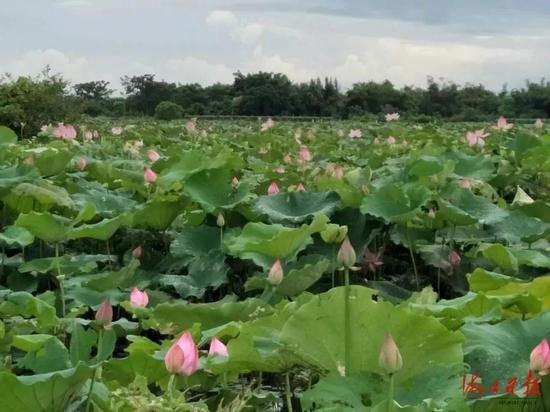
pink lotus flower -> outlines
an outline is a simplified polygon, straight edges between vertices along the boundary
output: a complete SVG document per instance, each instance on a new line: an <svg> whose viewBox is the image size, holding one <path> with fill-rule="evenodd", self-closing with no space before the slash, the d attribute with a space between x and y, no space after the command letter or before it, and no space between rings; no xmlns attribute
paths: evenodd
<svg viewBox="0 0 550 412"><path fill-rule="evenodd" d="M135 258L139 259L142 255L142 247L143 246L139 245L132 251L132 256Z"/></svg>
<svg viewBox="0 0 550 412"><path fill-rule="evenodd" d="M350 129L348 136L351 138L361 138L362 136L362 131L359 129Z"/></svg>
<svg viewBox="0 0 550 412"><path fill-rule="evenodd" d="M185 127L186 131L191 134L196 132L196 121L192 120L186 122Z"/></svg>
<svg viewBox="0 0 550 412"><path fill-rule="evenodd" d="M155 172L150 168L147 168L144 173L144 180L146 184L152 183L156 181L157 180L157 176Z"/></svg>
<svg viewBox="0 0 550 412"><path fill-rule="evenodd" d="M190 333L187 330L168 350L165 356L165 366L169 373L178 374L189 376L193 374L198 368L198 349L194 342Z"/></svg>
<svg viewBox="0 0 550 412"><path fill-rule="evenodd" d="M391 136L390 136L386 139L386 143L391 146L395 145L396 144L396 140L395 137Z"/></svg>
<svg viewBox="0 0 550 412"><path fill-rule="evenodd" d="M326 169L328 174L339 179L343 178L344 172L343 167L332 163L330 163L327 167Z"/></svg>
<svg viewBox="0 0 550 412"><path fill-rule="evenodd" d="M147 153L147 154L149 161L153 163L160 159L160 155L153 149L150 149Z"/></svg>
<svg viewBox="0 0 550 412"><path fill-rule="evenodd" d="M309 150L305 147L301 147L299 150L299 155L302 160L306 162L308 162L312 160L313 158Z"/></svg>
<svg viewBox="0 0 550 412"><path fill-rule="evenodd" d="M400 114L396 112L392 113L389 113L385 115L385 119L387 122L392 121L394 121L399 120L400 116Z"/></svg>
<svg viewBox="0 0 550 412"><path fill-rule="evenodd" d="M123 132L123 128L121 127L112 127L111 132L114 135L121 135Z"/></svg>
<svg viewBox="0 0 550 412"><path fill-rule="evenodd" d="M279 188L276 182L272 182L269 186L267 191L268 195L273 195L279 193Z"/></svg>
<svg viewBox="0 0 550 412"><path fill-rule="evenodd" d="M227 346L220 341L217 337L213 337L211 340L208 355L211 356L216 355L224 357L228 357L229 356Z"/></svg>
<svg viewBox="0 0 550 412"><path fill-rule="evenodd" d="M275 171L275 172L280 174L284 174L285 172L285 168L283 166L279 166L273 170Z"/></svg>
<svg viewBox="0 0 550 412"><path fill-rule="evenodd" d="M96 312L95 317L96 322L100 325L106 328L109 328L113 318L113 311L112 306L108 298L101 304L101 305Z"/></svg>
<svg viewBox="0 0 550 412"><path fill-rule="evenodd" d="M399 350L391 334L386 333L385 338L380 350L379 359L379 366L387 372L387 373L392 374L398 371L402 368L403 364L402 358Z"/></svg>
<svg viewBox="0 0 550 412"><path fill-rule="evenodd" d="M270 284L275 286L278 285L282 282L284 274L282 266L280 259L278 259L272 264L272 268L271 266L267 279L267 280Z"/></svg>
<svg viewBox="0 0 550 412"><path fill-rule="evenodd" d="M537 118L535 122L535 127L538 129L542 129L544 125L544 124L541 118Z"/></svg>
<svg viewBox="0 0 550 412"><path fill-rule="evenodd" d="M479 130L473 131L474 132L468 131L466 134L466 140L467 140L470 147L477 146L481 146L481 147L485 145L485 140L483 140L491 134L485 132L484 128Z"/></svg>
<svg viewBox="0 0 550 412"><path fill-rule="evenodd" d="M304 185L301 183L300 182L296 189L296 191L300 192L304 192L306 191Z"/></svg>
<svg viewBox="0 0 550 412"><path fill-rule="evenodd" d="M57 127L55 128L53 132L53 136L57 138L64 139L72 140L76 138L77 133L75 128L71 125L64 125L63 123L59 123Z"/></svg>
<svg viewBox="0 0 550 412"><path fill-rule="evenodd" d="M146 291L141 291L138 289L134 287L131 291L130 296L130 303L135 306L146 307L149 301L148 295Z"/></svg>
<svg viewBox="0 0 550 412"><path fill-rule="evenodd" d="M452 250L448 256L448 262L449 262L451 266L456 267L460 265L461 261L461 257L458 252Z"/></svg>
<svg viewBox="0 0 550 412"><path fill-rule="evenodd" d="M262 123L261 127L261 131L264 132L268 130L274 126L274 121L270 118L272 117L267 117L269 118L265 121L267 122Z"/></svg>
<svg viewBox="0 0 550 412"><path fill-rule="evenodd" d="M367 266L368 270L374 273L376 272L376 268L384 264L382 258L381 259L382 254L382 250L380 250L376 253L372 252L368 249L366 249L363 256L363 263Z"/></svg>
<svg viewBox="0 0 550 412"><path fill-rule="evenodd" d="M356 261L356 255L354 250L348 237L346 237L342 243L337 255L337 259L338 263L348 268L352 267Z"/></svg>
<svg viewBox="0 0 550 412"><path fill-rule="evenodd" d="M508 123L507 122L506 118L502 116L500 116L497 121L497 125L496 127L497 129L505 131L510 129L513 128L514 124Z"/></svg>
<svg viewBox="0 0 550 412"><path fill-rule="evenodd" d="M86 168L87 162L85 158L80 158L78 162L78 166L81 171L82 171Z"/></svg>
<svg viewBox="0 0 550 412"><path fill-rule="evenodd" d="M545 337L532 351L530 355L530 369L539 372L540 375L547 375L550 371L550 348L548 342Z"/></svg>
<svg viewBox="0 0 550 412"><path fill-rule="evenodd" d="M471 179L465 178L461 180L459 184L461 188L465 189L469 189L472 187L472 183Z"/></svg>

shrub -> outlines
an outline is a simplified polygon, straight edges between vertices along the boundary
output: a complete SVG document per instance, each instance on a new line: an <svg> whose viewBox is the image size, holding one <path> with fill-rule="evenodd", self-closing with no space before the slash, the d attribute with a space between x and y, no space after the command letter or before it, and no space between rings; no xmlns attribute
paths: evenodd
<svg viewBox="0 0 550 412"><path fill-rule="evenodd" d="M177 119L183 117L184 110L181 106L175 103L168 101L163 101L158 104L155 109L155 117L161 120L172 120Z"/></svg>

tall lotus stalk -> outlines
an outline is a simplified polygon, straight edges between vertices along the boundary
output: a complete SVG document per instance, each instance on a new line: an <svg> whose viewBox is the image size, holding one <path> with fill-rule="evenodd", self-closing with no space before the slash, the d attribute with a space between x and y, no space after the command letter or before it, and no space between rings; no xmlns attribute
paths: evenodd
<svg viewBox="0 0 550 412"><path fill-rule="evenodd" d="M345 357L344 361L345 369L345 373L349 374L351 363L351 329L350 314L351 310L350 305L350 293L349 270L355 264L356 258L356 254L347 236L343 241L337 256L338 261L344 268L344 286L345 290L344 303L344 345Z"/></svg>

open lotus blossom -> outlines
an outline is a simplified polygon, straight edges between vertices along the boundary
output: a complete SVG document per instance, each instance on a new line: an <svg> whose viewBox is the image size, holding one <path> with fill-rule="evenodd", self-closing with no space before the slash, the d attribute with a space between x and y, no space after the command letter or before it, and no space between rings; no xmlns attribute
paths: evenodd
<svg viewBox="0 0 550 412"><path fill-rule="evenodd" d="M387 122L392 121L394 121L399 120L400 116L400 114L396 112L392 113L389 113L385 115L385 119Z"/></svg>
<svg viewBox="0 0 550 412"><path fill-rule="evenodd" d="M362 131L359 129L350 129L349 134L348 132L348 137L353 138L361 138L362 136Z"/></svg>
<svg viewBox="0 0 550 412"><path fill-rule="evenodd" d="M111 129L111 133L114 135L121 135L123 133L123 129L124 128L116 126L118 127L112 127Z"/></svg>
<svg viewBox="0 0 550 412"><path fill-rule="evenodd" d="M280 259L278 259L272 264L272 268L271 266L267 279L267 280L270 284L275 286L280 284L283 279L284 274L282 266Z"/></svg>
<svg viewBox="0 0 550 412"><path fill-rule="evenodd" d="M345 267L350 268L355 264L356 260L356 254L354 249L348 237L346 236L342 243L337 255L337 259L338 263Z"/></svg>
<svg viewBox="0 0 550 412"><path fill-rule="evenodd" d="M154 149L150 149L147 153L147 154L149 161L153 163L160 159L160 155Z"/></svg>
<svg viewBox="0 0 550 412"><path fill-rule="evenodd" d="M454 250L450 252L448 256L448 261L451 266L456 267L460 265L461 261L461 257L459 253Z"/></svg>
<svg viewBox="0 0 550 412"><path fill-rule="evenodd" d="M112 305L107 297L100 306L96 312L95 317L96 322L100 325L106 328L109 328L112 322L113 316L113 312Z"/></svg>
<svg viewBox="0 0 550 412"><path fill-rule="evenodd" d="M142 255L143 249L141 245L138 245L132 252L132 256L135 258L139 259Z"/></svg>
<svg viewBox="0 0 550 412"><path fill-rule="evenodd" d="M78 162L78 166L81 171L82 171L86 168L87 162L85 158L80 158Z"/></svg>
<svg viewBox="0 0 550 412"><path fill-rule="evenodd" d="M537 118L535 122L535 127L538 129L542 129L544 126L543 120L541 118Z"/></svg>
<svg viewBox="0 0 550 412"><path fill-rule="evenodd" d="M395 145L396 143L396 138L392 136L390 136L386 139L386 143L391 146Z"/></svg>
<svg viewBox="0 0 550 412"><path fill-rule="evenodd" d="M299 183L296 189L296 191L300 192L304 192L306 191L304 185L301 183Z"/></svg>
<svg viewBox="0 0 550 412"><path fill-rule="evenodd" d="M274 126L274 121L270 118L272 117L267 117L269 118L265 121L267 122L262 123L261 127L261 131L264 132L268 130Z"/></svg>
<svg viewBox="0 0 550 412"><path fill-rule="evenodd" d="M155 182L157 180L157 176L155 172L150 168L147 168L144 173L144 180L145 184L147 184Z"/></svg>
<svg viewBox="0 0 550 412"><path fill-rule="evenodd" d="M470 189L472 186L472 180L468 178L464 178L459 182L459 186L464 189Z"/></svg>
<svg viewBox="0 0 550 412"><path fill-rule="evenodd" d="M269 186L267 191L268 195L273 195L279 193L279 188L276 182L272 182Z"/></svg>
<svg viewBox="0 0 550 412"><path fill-rule="evenodd" d="M198 368L198 349L194 342L190 333L187 331L175 342L174 342L167 352L164 359L166 368L170 373L188 376L192 375Z"/></svg>
<svg viewBox="0 0 550 412"><path fill-rule="evenodd" d="M484 139L490 135L489 133L485 133L485 129L478 129L480 130L472 131L474 132L470 131L467 132L465 137L470 147L476 146L483 146L485 145L485 141Z"/></svg>
<svg viewBox="0 0 550 412"><path fill-rule="evenodd" d="M53 132L53 136L57 138L62 139L72 140L76 138L77 133L75 128L71 125L64 125L63 123L59 123L57 127L55 128Z"/></svg>
<svg viewBox="0 0 550 412"><path fill-rule="evenodd" d="M228 351L227 346L220 341L217 337L213 337L210 342L210 345L208 355L211 356L216 355L224 357L228 357L229 355Z"/></svg>
<svg viewBox="0 0 550 412"><path fill-rule="evenodd" d="M363 262L367 267L370 272L374 273L376 272L376 268L383 265L384 264L382 258L381 259L382 254L382 250L380 250L376 253L372 252L368 249L366 249L363 256Z"/></svg>
<svg viewBox="0 0 550 412"><path fill-rule="evenodd" d="M143 307L147 306L147 305L149 301L148 295L146 291L141 291L135 287L131 290L130 295L130 303L134 306L138 306Z"/></svg>
<svg viewBox="0 0 550 412"><path fill-rule="evenodd" d="M545 337L532 351L530 355L530 369L537 372L541 375L545 375L550 373L550 348L548 342Z"/></svg>
<svg viewBox="0 0 550 412"><path fill-rule="evenodd" d="M275 172L280 174L284 174L285 172L285 168L283 166L279 166L273 170L275 171Z"/></svg>
<svg viewBox="0 0 550 412"><path fill-rule="evenodd" d="M497 125L496 127L497 129L505 131L510 129L513 128L514 124L510 123L509 124L504 116L500 116L497 121Z"/></svg>
<svg viewBox="0 0 550 412"><path fill-rule="evenodd" d="M387 372L387 373L392 374L398 371L402 368L403 364L402 358L399 350L391 334L386 333L385 338L380 350L379 359L379 366Z"/></svg>
<svg viewBox="0 0 550 412"><path fill-rule="evenodd" d="M186 122L185 127L187 133L195 133L197 128L197 125L195 120L190 120Z"/></svg>
<svg viewBox="0 0 550 412"><path fill-rule="evenodd" d="M312 160L313 158L309 150L305 147L301 147L299 150L299 155L302 160L306 162L308 162Z"/></svg>

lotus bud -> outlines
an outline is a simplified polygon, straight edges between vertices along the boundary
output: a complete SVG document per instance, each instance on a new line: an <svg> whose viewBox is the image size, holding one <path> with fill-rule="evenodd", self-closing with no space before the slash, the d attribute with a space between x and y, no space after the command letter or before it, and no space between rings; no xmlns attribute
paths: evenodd
<svg viewBox="0 0 550 412"><path fill-rule="evenodd" d="M337 257L338 262L345 267L350 268L355 264L356 260L356 255L354 250L350 242L348 237L346 236L340 247Z"/></svg>
<svg viewBox="0 0 550 412"><path fill-rule="evenodd" d="M459 253L453 250L454 251L451 251L448 257L448 261L451 265L455 267L460 265L461 261L461 257L460 257Z"/></svg>
<svg viewBox="0 0 550 412"><path fill-rule="evenodd" d="M147 153L148 158L151 163L153 163L160 159L160 155L153 149L150 149Z"/></svg>
<svg viewBox="0 0 550 412"><path fill-rule="evenodd" d="M547 375L550 371L550 348L547 339L545 338L533 349L530 355L530 369L537 372L541 375Z"/></svg>
<svg viewBox="0 0 550 412"><path fill-rule="evenodd" d="M267 279L270 284L274 286L276 286L280 284L283 279L284 274L280 259L277 259L273 264L269 272Z"/></svg>
<svg viewBox="0 0 550 412"><path fill-rule="evenodd" d="M276 182L273 182L269 185L268 190L268 195L273 195L279 193L279 188Z"/></svg>
<svg viewBox="0 0 550 412"><path fill-rule="evenodd" d="M343 241L347 234L347 226L340 226L336 224L328 224L324 230L320 232L321 237L325 243L339 243Z"/></svg>
<svg viewBox="0 0 550 412"><path fill-rule="evenodd" d="M198 350L190 333L186 331L168 350L165 356L165 366L168 371L173 374L179 374L189 376L193 374L198 369Z"/></svg>
<svg viewBox="0 0 550 412"><path fill-rule="evenodd" d="M300 192L304 192L306 191L304 185L301 183L300 182L296 189L296 191Z"/></svg>
<svg viewBox="0 0 550 412"><path fill-rule="evenodd" d="M139 306L143 307L147 306L147 305L149 301L148 295L146 291L141 291L138 289L134 287L131 291L130 296L130 303L134 306Z"/></svg>
<svg viewBox="0 0 550 412"><path fill-rule="evenodd" d="M144 180L146 184L154 182L157 180L157 176L155 172L150 168L147 168L144 173Z"/></svg>
<svg viewBox="0 0 550 412"><path fill-rule="evenodd" d="M218 227L222 227L225 226L225 220L223 215L220 211L217 216L217 225Z"/></svg>
<svg viewBox="0 0 550 412"><path fill-rule="evenodd" d="M235 186L239 185L240 181L239 180L237 177L233 177L232 181L232 185Z"/></svg>
<svg viewBox="0 0 550 412"><path fill-rule="evenodd" d="M80 158L78 164L80 170L83 171L86 167L87 163L86 159L82 158Z"/></svg>
<svg viewBox="0 0 550 412"><path fill-rule="evenodd" d="M139 245L132 251L132 256L137 259L139 259L142 255L142 247L143 246Z"/></svg>
<svg viewBox="0 0 550 412"><path fill-rule="evenodd" d="M379 359L379 366L383 369L390 374L392 374L398 371L402 368L403 364L402 358L398 348L391 334L386 333L384 341L380 350Z"/></svg>
<svg viewBox="0 0 550 412"><path fill-rule="evenodd" d="M95 319L98 324L106 328L111 324L113 317L113 311L112 306L108 298L107 298L101 305L98 309L95 315Z"/></svg>
<svg viewBox="0 0 550 412"><path fill-rule="evenodd" d="M227 346L220 341L217 337L213 337L211 340L209 350L209 356L216 355L225 357L229 357L228 352Z"/></svg>

